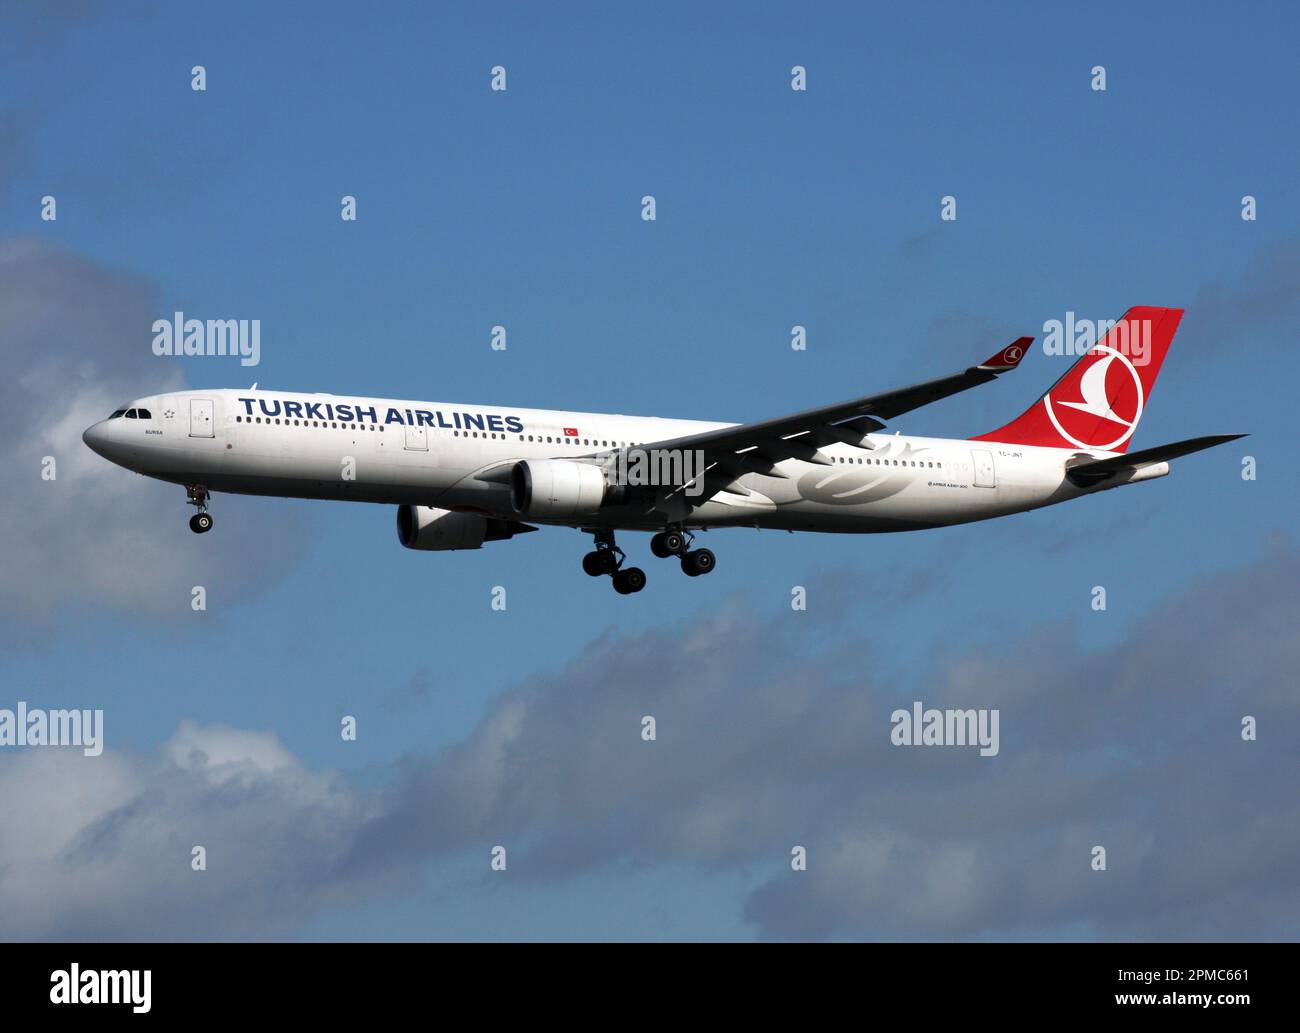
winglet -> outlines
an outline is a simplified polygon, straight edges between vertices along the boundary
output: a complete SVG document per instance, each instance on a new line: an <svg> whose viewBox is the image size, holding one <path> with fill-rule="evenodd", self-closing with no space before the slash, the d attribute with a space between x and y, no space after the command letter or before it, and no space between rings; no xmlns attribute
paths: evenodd
<svg viewBox="0 0 1300 1033"><path fill-rule="evenodd" d="M980 371L1003 372L1016 368L1032 344L1034 338L1029 336L1019 338L977 367Z"/></svg>

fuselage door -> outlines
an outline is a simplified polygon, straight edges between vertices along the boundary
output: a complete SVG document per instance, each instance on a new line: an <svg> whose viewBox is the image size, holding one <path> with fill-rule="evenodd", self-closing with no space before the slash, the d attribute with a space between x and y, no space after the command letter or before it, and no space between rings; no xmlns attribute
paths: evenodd
<svg viewBox="0 0 1300 1033"><path fill-rule="evenodd" d="M190 403L190 425L189 436L210 438L214 437L213 400L207 399L191 398Z"/></svg>
<svg viewBox="0 0 1300 1033"><path fill-rule="evenodd" d="M409 450L428 451L428 440L427 427L423 425L417 426L406 425L405 430L405 448Z"/></svg>
<svg viewBox="0 0 1300 1033"><path fill-rule="evenodd" d="M991 452L984 450L972 450L972 456L974 468L974 486L991 488L996 487L996 483L994 462Z"/></svg>

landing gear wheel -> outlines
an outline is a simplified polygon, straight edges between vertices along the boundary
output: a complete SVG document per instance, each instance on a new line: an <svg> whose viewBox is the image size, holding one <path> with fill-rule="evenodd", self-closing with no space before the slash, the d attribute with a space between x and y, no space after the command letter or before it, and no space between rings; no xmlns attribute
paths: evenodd
<svg viewBox="0 0 1300 1033"><path fill-rule="evenodd" d="M621 594L631 594L641 591L645 586L647 580L644 571L636 567L632 567L619 570L613 574L613 583L615 590Z"/></svg>
<svg viewBox="0 0 1300 1033"><path fill-rule="evenodd" d="M660 532L653 536L650 543L652 553L659 558L666 558L684 553L687 544L685 537L677 531Z"/></svg>
<svg viewBox="0 0 1300 1033"><path fill-rule="evenodd" d="M205 533L211 529L213 525L213 518L205 512L200 512L191 517L189 523L190 528L194 533L199 534Z"/></svg>
<svg viewBox="0 0 1300 1033"><path fill-rule="evenodd" d="M682 571L689 576L694 577L703 575L712 571L716 565L716 557L707 547L687 552L681 558Z"/></svg>
<svg viewBox="0 0 1300 1033"><path fill-rule="evenodd" d="M618 569L619 559L612 550L603 549L591 554L597 558L592 562L597 570L598 574L614 575Z"/></svg>
<svg viewBox="0 0 1300 1033"><path fill-rule="evenodd" d="M585 573L592 577L605 575L608 571L604 569L603 560L604 553L593 551L584 555L582 559L582 567Z"/></svg>

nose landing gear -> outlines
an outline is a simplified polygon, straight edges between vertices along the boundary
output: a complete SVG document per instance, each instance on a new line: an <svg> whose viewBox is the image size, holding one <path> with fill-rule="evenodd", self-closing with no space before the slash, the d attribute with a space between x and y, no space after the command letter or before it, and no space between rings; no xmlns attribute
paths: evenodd
<svg viewBox="0 0 1300 1033"><path fill-rule="evenodd" d="M583 570L590 576L611 575L614 590L620 594L632 594L642 590L646 583L646 575L639 567L622 567L626 554L616 544L613 531L602 529L592 531L595 543L595 550L584 555L582 562Z"/></svg>
<svg viewBox="0 0 1300 1033"><path fill-rule="evenodd" d="M210 494L205 487L200 485L186 485L187 499L188 504L194 505L198 511L189 519L189 527L195 533L200 534L205 533L213 527L213 518L207 511L207 502Z"/></svg>

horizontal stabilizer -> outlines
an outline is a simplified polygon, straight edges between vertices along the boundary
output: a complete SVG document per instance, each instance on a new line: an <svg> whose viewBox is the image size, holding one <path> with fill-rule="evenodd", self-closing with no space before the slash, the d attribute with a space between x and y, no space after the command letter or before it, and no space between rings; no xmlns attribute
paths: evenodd
<svg viewBox="0 0 1300 1033"><path fill-rule="evenodd" d="M1206 436L1154 447L1123 455L1100 460L1082 460L1068 467L1067 475L1072 482L1080 486L1088 486L1099 482L1116 473L1155 463L1164 462L1241 438L1244 434Z"/></svg>

